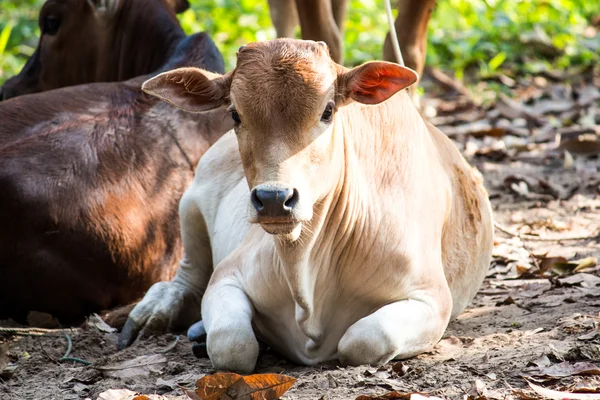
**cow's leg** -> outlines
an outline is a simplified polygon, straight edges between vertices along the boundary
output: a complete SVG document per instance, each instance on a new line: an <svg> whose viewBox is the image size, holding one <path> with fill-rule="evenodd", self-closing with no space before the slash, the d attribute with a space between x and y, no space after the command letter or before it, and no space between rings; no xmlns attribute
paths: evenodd
<svg viewBox="0 0 600 400"><path fill-rule="evenodd" d="M359 320L348 329L338 344L338 357L343 364L351 365L370 364L376 366L381 365L395 358L408 358L428 350L440 340L448 324L452 305L450 295L448 290L448 297L442 308L433 298L424 296L418 300L410 299L394 302Z"/></svg>
<svg viewBox="0 0 600 400"><path fill-rule="evenodd" d="M332 0L331 3L333 16L337 26L340 32L343 36L345 21L348 5L348 0Z"/></svg>
<svg viewBox="0 0 600 400"><path fill-rule="evenodd" d="M398 0L398 14L395 22L395 26L400 47L406 66L413 69L421 76L423 71L426 53L427 35L427 26L436 2L435 0ZM384 60L396 62L391 40L388 32L384 44Z"/></svg>
<svg viewBox="0 0 600 400"><path fill-rule="evenodd" d="M284 37L293 38L295 29L298 24L298 18L295 6L294 0L268 0L269 8L271 19L276 31L277 37L280 38Z"/></svg>
<svg viewBox="0 0 600 400"><path fill-rule="evenodd" d="M334 61L341 63L343 58L343 49L341 32L334 18L331 1L315 0L296 0L296 5L300 22L302 37L304 39L319 41L323 41L328 45L331 56Z"/></svg>
<svg viewBox="0 0 600 400"><path fill-rule="evenodd" d="M254 370L259 352L259 345L252 327L253 307L250 300L233 277L219 279L216 283L211 282L204 297L202 305L203 319L207 334L207 351L213 365L217 370L233 371L243 373L249 373Z"/></svg>
<svg viewBox="0 0 600 400"><path fill-rule="evenodd" d="M184 250L184 257L174 279L169 282L159 282L153 285L142 299L131 312L119 338L119 347L123 348L131 344L138 335L143 336L148 334L164 332L175 329L185 329L201 318L201 301L212 272L212 257L208 233L204 219L197 205L196 191L193 184L184 194L181 200L179 209Z"/></svg>

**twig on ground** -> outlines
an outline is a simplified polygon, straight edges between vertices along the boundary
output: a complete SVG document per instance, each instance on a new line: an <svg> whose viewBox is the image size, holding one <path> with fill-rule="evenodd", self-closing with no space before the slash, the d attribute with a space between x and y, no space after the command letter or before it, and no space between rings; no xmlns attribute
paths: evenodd
<svg viewBox="0 0 600 400"><path fill-rule="evenodd" d="M176 337L174 342L164 348L157 351L159 353L166 353L174 349L177 345L180 339L180 335L176 336Z"/></svg>
<svg viewBox="0 0 600 400"><path fill-rule="evenodd" d="M590 235L572 236L548 237L541 237L533 235L523 234L513 231L510 229L495 221L494 224L495 228L502 232L521 239L523 240L538 241L546 241L553 242L568 241L585 240L594 239L600 237L600 233L598 232Z"/></svg>
<svg viewBox="0 0 600 400"><path fill-rule="evenodd" d="M39 341L37 343L44 355L53 362L57 364L60 364L58 360L57 360L48 353Z"/></svg>
<svg viewBox="0 0 600 400"><path fill-rule="evenodd" d="M454 90L460 94L466 97L471 103L475 105L476 103L471 93L462 83L451 77L439 69L435 68L427 67L426 70L428 74L432 79L445 88L450 90Z"/></svg>

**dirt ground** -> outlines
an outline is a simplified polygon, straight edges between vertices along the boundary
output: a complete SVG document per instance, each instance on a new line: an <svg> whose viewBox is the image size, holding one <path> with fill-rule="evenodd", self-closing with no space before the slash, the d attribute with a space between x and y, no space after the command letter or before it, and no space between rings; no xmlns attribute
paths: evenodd
<svg viewBox="0 0 600 400"><path fill-rule="evenodd" d="M283 397L289 399L352 399L362 394L382 394L390 391L426 393L444 398L498 399L539 398L529 387L527 381L555 389L600 393L600 370L588 367L586 371L573 367L574 363L600 361L600 269L590 257L600 257L600 147L598 142L600 119L599 71L588 71L577 76L544 76L513 82L510 96L489 102L459 86L428 90L422 102L424 113L453 139L469 161L482 172L491 198L498 227L494 256L487 279L469 308L449 326L443 340L432 351L409 360L391 363L379 369L367 366L344 368L334 362L310 368L292 365L269 351L261 356L257 372L278 372L297 378L297 382ZM121 352L116 351L116 333L107 333L89 324L69 334L74 344L70 355L93 364L87 365L74 361L58 362L67 349L67 340L62 332L38 336L16 336L0 334L0 343L7 343L13 374L0 379L0 399L96 399L104 390L126 388L140 393L164 395L166 399L185 399L178 385L191 387L198 378L214 372L209 360L195 358L185 335L168 334L143 340ZM0 326L17 326L10 321L1 321Z"/></svg>

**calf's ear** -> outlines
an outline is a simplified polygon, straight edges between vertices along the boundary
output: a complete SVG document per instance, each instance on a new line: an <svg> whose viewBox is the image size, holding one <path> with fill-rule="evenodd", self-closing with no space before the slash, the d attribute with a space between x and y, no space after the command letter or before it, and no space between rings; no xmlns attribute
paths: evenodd
<svg viewBox="0 0 600 400"><path fill-rule="evenodd" d="M378 104L386 100L399 91L415 83L418 79L418 74L413 70L394 63L379 61L373 61L354 68L350 70L345 70L338 75L339 92L343 97L342 101L345 102L352 100L365 104Z"/></svg>
<svg viewBox="0 0 600 400"><path fill-rule="evenodd" d="M228 101L231 78L231 74L221 75L196 68L180 68L159 74L143 83L142 90L147 93L162 99L177 107L189 112L197 113L214 109L226 104Z"/></svg>

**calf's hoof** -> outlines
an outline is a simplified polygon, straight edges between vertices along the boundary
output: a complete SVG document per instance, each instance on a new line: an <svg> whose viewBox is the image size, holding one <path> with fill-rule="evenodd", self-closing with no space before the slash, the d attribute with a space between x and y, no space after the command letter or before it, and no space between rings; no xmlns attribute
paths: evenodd
<svg viewBox="0 0 600 400"><path fill-rule="evenodd" d="M228 329L209 330L207 337L207 346L208 354L215 369L240 373L251 373L255 368L259 353L259 345L257 340L251 327L233 327Z"/></svg>
<svg viewBox="0 0 600 400"><path fill-rule="evenodd" d="M127 320L119 337L118 344L120 350L128 346L139 336L146 336L150 334L167 332L175 327L185 324L194 306L193 297L188 293L186 289L172 282L158 282L151 287L141 302L138 303L131 312Z"/></svg>
<svg viewBox="0 0 600 400"><path fill-rule="evenodd" d="M397 352L397 348L394 343L394 340L385 333L365 324L360 323L365 321L359 321L348 329L338 344L338 353L340 364L348 366L356 366L366 364L374 366L379 366L384 364L393 359Z"/></svg>

